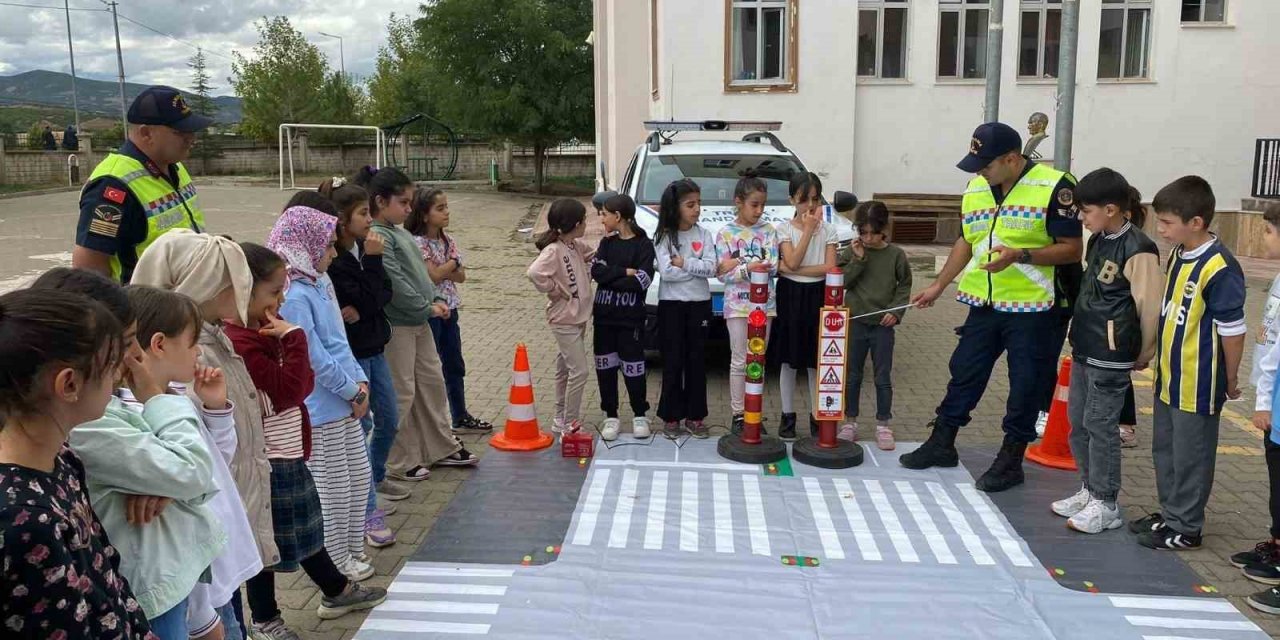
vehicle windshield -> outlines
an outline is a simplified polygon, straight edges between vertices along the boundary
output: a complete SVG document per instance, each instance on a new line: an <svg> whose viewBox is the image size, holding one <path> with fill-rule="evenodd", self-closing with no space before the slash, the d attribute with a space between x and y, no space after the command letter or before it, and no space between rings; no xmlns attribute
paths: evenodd
<svg viewBox="0 0 1280 640"><path fill-rule="evenodd" d="M766 182L768 196L766 205L781 206L789 204L788 185L792 176L804 170L793 157L772 155L658 155L647 158L640 175L639 201L643 204L657 205L664 189L673 181L684 178L691 178L701 187L702 206L732 206L734 190L737 182L748 169L754 169L758 177Z"/></svg>

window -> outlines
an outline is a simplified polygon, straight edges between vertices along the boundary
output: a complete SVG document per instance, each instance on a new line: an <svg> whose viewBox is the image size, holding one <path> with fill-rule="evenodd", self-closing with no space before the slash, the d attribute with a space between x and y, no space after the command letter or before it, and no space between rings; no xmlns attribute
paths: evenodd
<svg viewBox="0 0 1280 640"><path fill-rule="evenodd" d="M907 0L860 0L859 7L857 54L857 72L859 77L904 78L906 66Z"/></svg>
<svg viewBox="0 0 1280 640"><path fill-rule="evenodd" d="M1119 79L1148 78L1149 65L1152 0L1103 0L1100 31L1098 79Z"/></svg>
<svg viewBox="0 0 1280 640"><path fill-rule="evenodd" d="M644 162L640 176L637 201L642 204L653 205L659 203L663 192L674 180L690 178L700 186L703 207L728 207L733 205L733 195L736 184L748 169L753 170L767 186L766 206L784 206L788 204L788 185L791 178L805 169L792 156L772 155L649 155ZM703 213L702 224L708 224L708 214Z"/></svg>
<svg viewBox="0 0 1280 640"><path fill-rule="evenodd" d="M1018 73L1019 77L1030 78L1057 78L1058 68L1061 37L1062 0L1022 0L1021 4Z"/></svg>
<svg viewBox="0 0 1280 640"><path fill-rule="evenodd" d="M726 67L726 90L754 90L764 87L794 90L796 81L796 0L726 0L728 13L727 24L729 28Z"/></svg>
<svg viewBox="0 0 1280 640"><path fill-rule="evenodd" d="M939 23L938 78L985 78L985 73L989 18L989 3L985 0L939 0L941 14Z"/></svg>
<svg viewBox="0 0 1280 640"><path fill-rule="evenodd" d="M1226 19L1226 0L1182 0L1182 7L1181 22L1186 23L1223 23Z"/></svg>

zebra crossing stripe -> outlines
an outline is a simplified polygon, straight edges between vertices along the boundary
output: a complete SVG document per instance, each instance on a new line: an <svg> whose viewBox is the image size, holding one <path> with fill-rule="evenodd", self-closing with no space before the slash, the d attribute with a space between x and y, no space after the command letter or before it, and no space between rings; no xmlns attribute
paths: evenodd
<svg viewBox="0 0 1280 640"><path fill-rule="evenodd" d="M489 578L507 578L514 576L514 570L504 569L433 567L425 567L415 566L411 563L402 568L397 576L446 577Z"/></svg>
<svg viewBox="0 0 1280 640"><path fill-rule="evenodd" d="M388 588L389 593L441 594L485 596L504 596L507 590L507 586L445 583L404 582L394 581Z"/></svg>
<svg viewBox="0 0 1280 640"><path fill-rule="evenodd" d="M591 545L600 510L603 503L605 490L609 481L610 469L601 469L593 472L592 479L572 541L572 545Z"/></svg>
<svg viewBox="0 0 1280 640"><path fill-rule="evenodd" d="M1182 636L1168 636L1164 635L1160 636L1148 635L1143 635L1142 640L1219 640L1214 638L1202 638Z"/></svg>
<svg viewBox="0 0 1280 640"><path fill-rule="evenodd" d="M1247 620L1225 620L1191 619L1151 616L1132 616L1126 615L1125 618L1131 625L1177 629L1190 629L1228 631L1243 631L1262 632L1262 629L1252 622Z"/></svg>
<svg viewBox="0 0 1280 640"><path fill-rule="evenodd" d="M895 481L895 485L907 508L911 514L937 561L941 564L957 564L957 560L952 553L910 482L901 480Z"/></svg>
<svg viewBox="0 0 1280 640"><path fill-rule="evenodd" d="M882 557L874 538L867 524L864 516L855 498L852 487L846 478L837 478L833 480L833 485L841 497L840 503L851 530L853 532L863 560L872 561L881 561Z"/></svg>
<svg viewBox="0 0 1280 640"><path fill-rule="evenodd" d="M1225 600L1207 599L1163 598L1126 596L1109 596L1110 603L1117 608L1129 608L1174 611L1216 613L1237 613L1237 609L1229 602Z"/></svg>
<svg viewBox="0 0 1280 640"><path fill-rule="evenodd" d="M652 483L644 543L644 548L648 550L660 550L663 544L667 498L668 472L663 470L653 472Z"/></svg>
<svg viewBox="0 0 1280 640"><path fill-rule="evenodd" d="M872 500L872 504L885 527L891 542L901 561L915 563L920 561L898 517L889 502L888 497L878 480L864 479L863 482Z"/></svg>
<svg viewBox="0 0 1280 640"><path fill-rule="evenodd" d="M734 549L733 538L733 525L729 491L729 484L728 475L724 473L715 473L712 478L714 516L715 548L717 553L733 553Z"/></svg>
<svg viewBox="0 0 1280 640"><path fill-rule="evenodd" d="M978 494L976 488L971 484L957 484L958 489L963 497L978 515L983 524L997 541L1001 549L1015 566L1024 567L1030 567L1034 565L1023 552L1021 546L1009 533L994 511L984 498Z"/></svg>
<svg viewBox="0 0 1280 640"><path fill-rule="evenodd" d="M624 469L622 477L622 485L620 493L617 498L608 546L612 548L625 548L630 528L633 508L636 500L639 472L633 468Z"/></svg>
<svg viewBox="0 0 1280 640"><path fill-rule="evenodd" d="M977 565L994 565L995 561L988 552L980 539L970 526L967 520L940 483L932 482L925 482L935 501L952 527L959 535L966 549Z"/></svg>
<svg viewBox="0 0 1280 640"><path fill-rule="evenodd" d="M496 615L499 610L499 605L495 603L469 602L430 601L389 599L377 607L377 612L382 613L390 612L403 613L434 613L480 615Z"/></svg>
<svg viewBox="0 0 1280 640"><path fill-rule="evenodd" d="M742 479L750 539L753 554L757 555L770 556L771 553L762 495L760 490L759 477L754 475L743 475Z"/></svg>
<svg viewBox="0 0 1280 640"><path fill-rule="evenodd" d="M681 551L698 552L698 477L696 472L682 472L682 489L680 535L679 547Z"/></svg>
<svg viewBox="0 0 1280 640"><path fill-rule="evenodd" d="M814 518L814 522L822 544L826 558L833 559L844 559L845 555L839 541L833 522L817 479L813 477L803 477L803 483Z"/></svg>
<svg viewBox="0 0 1280 640"><path fill-rule="evenodd" d="M437 633L478 635L489 634L490 624L479 624L393 619L371 618L366 619L360 631L383 631L413 633Z"/></svg>

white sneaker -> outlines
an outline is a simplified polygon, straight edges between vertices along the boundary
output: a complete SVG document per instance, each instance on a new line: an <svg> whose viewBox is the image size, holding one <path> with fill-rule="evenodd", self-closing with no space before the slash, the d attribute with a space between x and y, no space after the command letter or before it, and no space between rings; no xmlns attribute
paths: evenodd
<svg viewBox="0 0 1280 640"><path fill-rule="evenodd" d="M373 567L352 557L338 568L351 582L360 582L372 577L374 573Z"/></svg>
<svg viewBox="0 0 1280 640"><path fill-rule="evenodd" d="M1036 434L1038 438L1043 436L1046 430L1049 416L1047 412L1039 412L1035 425Z"/></svg>
<svg viewBox="0 0 1280 640"><path fill-rule="evenodd" d="M553 433L563 433L566 431L565 424L563 418L558 417L553 419L552 429Z"/></svg>
<svg viewBox="0 0 1280 640"><path fill-rule="evenodd" d="M604 441L612 441L616 440L619 434L620 423L618 418L606 418L601 429L601 436Z"/></svg>
<svg viewBox="0 0 1280 640"><path fill-rule="evenodd" d="M1088 505L1092 498L1088 490L1082 486L1078 492L1065 499L1056 501L1052 503L1051 508L1054 513L1062 517L1071 518L1080 512Z"/></svg>
<svg viewBox="0 0 1280 640"><path fill-rule="evenodd" d="M1084 533L1095 534L1111 529L1118 528L1124 524L1118 504L1108 508L1102 500L1092 499L1085 508L1070 518L1067 522L1068 528Z"/></svg>
<svg viewBox="0 0 1280 640"><path fill-rule="evenodd" d="M651 434L648 419L642 416L638 416L633 419L633 437L637 439L645 439L649 438Z"/></svg>
<svg viewBox="0 0 1280 640"><path fill-rule="evenodd" d="M840 425L837 434L837 439L849 442L856 442L857 423L845 423Z"/></svg>

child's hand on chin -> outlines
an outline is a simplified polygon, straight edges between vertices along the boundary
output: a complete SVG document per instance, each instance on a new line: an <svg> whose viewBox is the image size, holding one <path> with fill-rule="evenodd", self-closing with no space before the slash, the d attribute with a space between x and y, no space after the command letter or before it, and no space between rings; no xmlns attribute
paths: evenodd
<svg viewBox="0 0 1280 640"><path fill-rule="evenodd" d="M194 382L194 391L201 400L204 407L210 410L222 410L227 408L228 400L228 394L226 382L221 369L214 367L197 366Z"/></svg>

